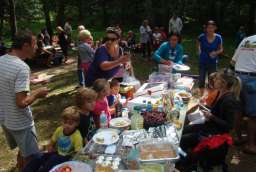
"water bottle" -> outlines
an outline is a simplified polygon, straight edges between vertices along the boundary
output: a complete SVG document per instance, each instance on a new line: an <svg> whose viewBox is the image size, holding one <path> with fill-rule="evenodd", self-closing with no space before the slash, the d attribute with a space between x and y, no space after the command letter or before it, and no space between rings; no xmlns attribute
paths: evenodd
<svg viewBox="0 0 256 172"><path fill-rule="evenodd" d="M148 101L146 109L147 112L152 112L153 107L151 101Z"/></svg>
<svg viewBox="0 0 256 172"><path fill-rule="evenodd" d="M131 129L134 130L143 129L144 123L144 119L140 114L139 107L134 107L133 116L132 114L131 121Z"/></svg>
<svg viewBox="0 0 256 172"><path fill-rule="evenodd" d="M129 118L129 112L128 108L122 108L122 117L127 118Z"/></svg>
<svg viewBox="0 0 256 172"><path fill-rule="evenodd" d="M122 109L123 107L121 102L118 102L117 106L116 104L116 117L121 117L122 115Z"/></svg>
<svg viewBox="0 0 256 172"><path fill-rule="evenodd" d="M107 113L106 115L105 111L102 111L100 115L100 128L107 128L108 124Z"/></svg>

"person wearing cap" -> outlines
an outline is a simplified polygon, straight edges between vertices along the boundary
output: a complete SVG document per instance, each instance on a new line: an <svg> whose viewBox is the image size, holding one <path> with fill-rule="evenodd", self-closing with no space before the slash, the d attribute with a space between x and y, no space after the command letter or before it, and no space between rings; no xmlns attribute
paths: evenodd
<svg viewBox="0 0 256 172"><path fill-rule="evenodd" d="M210 74L216 72L217 68L218 59L220 55L223 51L223 43L221 35L215 33L216 29L217 29L216 24L214 21L211 20L206 23L205 27L205 32L201 34L198 38L197 43L198 47L199 59L199 87L203 93L204 86L205 88L205 83L206 75L210 76Z"/></svg>
<svg viewBox="0 0 256 172"><path fill-rule="evenodd" d="M233 57L231 63L236 66L235 67L235 71L240 79L241 79L242 85L241 97L241 101L243 109L243 115L245 115L249 118L248 123L248 145L245 147L244 152L252 154L256 154L256 43L255 45L256 39L256 35L253 35L242 40L242 41L239 45ZM238 139L241 139L241 136L238 135Z"/></svg>
<svg viewBox="0 0 256 172"><path fill-rule="evenodd" d="M92 86L93 82L99 78L103 78L108 80L114 77L116 73L120 70L121 65L129 61L130 59L130 55L122 55L118 42L120 37L118 30L112 27L108 27L106 30L106 36L104 39L104 44L102 45L96 50L95 54L94 59L89 68L86 77L86 81L85 79L86 86Z"/></svg>
<svg viewBox="0 0 256 172"><path fill-rule="evenodd" d="M91 46L91 41L92 37L91 33L87 30L81 30L79 33L79 38L80 42L78 46L78 68L79 74L78 72L79 81L79 85L81 86L85 86L85 76L88 70L90 65L92 62L94 58L94 55L95 51Z"/></svg>
<svg viewBox="0 0 256 172"><path fill-rule="evenodd" d="M153 56L153 58L156 62L161 64L170 65L173 63L175 63L182 64L183 54L183 49L182 45L178 43L179 37L180 36L174 33L170 33L168 37L169 37L169 41L167 41L161 44L160 46L155 52Z"/></svg>

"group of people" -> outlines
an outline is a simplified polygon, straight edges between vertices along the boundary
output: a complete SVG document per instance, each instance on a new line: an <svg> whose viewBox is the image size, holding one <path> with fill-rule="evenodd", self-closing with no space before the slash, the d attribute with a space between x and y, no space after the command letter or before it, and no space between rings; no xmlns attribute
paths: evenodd
<svg viewBox="0 0 256 172"><path fill-rule="evenodd" d="M131 54L121 47L132 45L135 39L132 31L128 32L128 37L133 39L123 40L121 27L107 27L105 36L101 42L94 45L92 33L81 25L78 29L78 61L77 68L80 87L77 91L73 105L64 109L61 115L61 124L52 135L47 153L41 153L38 146L34 122L30 106L36 99L47 97L48 89L43 87L30 92L30 67L23 61L27 58L33 56L36 45L36 38L32 33L23 31L17 34L13 42L10 52L0 57L0 96L0 124L4 131L8 143L12 149L18 146L19 152L17 160L19 169L25 172L33 171L48 171L54 166L68 160L87 143L94 133L100 126L100 115L103 111L107 116L108 122L117 112L117 106L120 102L119 88L124 72L132 72ZM245 149L246 152L256 154L256 107L256 63L255 46L256 36L245 38L239 45L232 60L235 72L228 69L217 71L218 58L223 53L223 44L222 37L216 33L216 23L212 21L207 21L204 32L198 38L197 43L199 58L199 85L202 93L207 91L208 99L202 100L209 107L210 111L203 111L206 119L205 124L185 126L181 142L181 146L184 150L188 151L199 143L205 136L228 133L235 125L238 140L242 141L240 126L242 115L249 116L248 126L248 144ZM153 54L153 58L156 62L167 65L174 63L183 63L183 48L179 42L182 25L180 18L174 17L170 20L171 32ZM72 32L65 31L61 27L57 27L59 43L62 49L67 47ZM142 38L149 39L150 28L146 19L140 29L141 33L146 35ZM47 44L49 40L45 30L38 38L38 43ZM190 156L182 162L188 167L196 158ZM159 38L163 36L158 31L154 37ZM141 42L143 47L146 47L148 42ZM208 90L205 81L208 74ZM199 107L195 106L191 111Z"/></svg>
<svg viewBox="0 0 256 172"><path fill-rule="evenodd" d="M68 19L63 28L61 26L57 26L56 29L56 34L52 35L49 34L46 28L41 29L41 31L37 36L37 45L36 52L33 58L34 59L27 60L27 63L31 61L32 65L34 63L40 66L46 67L50 67L53 65L57 65L61 64L63 59L66 62L68 58L68 48L71 47L72 39L71 37L72 29L70 22L70 19Z"/></svg>
<svg viewBox="0 0 256 172"><path fill-rule="evenodd" d="M106 30L106 34L101 44L97 44L95 48L90 42L92 41L92 36L90 32L85 29L80 31L79 34L78 57L78 68L79 82L80 86L92 86L94 81L100 78L110 79L114 77L118 78L122 78L124 71L131 68L128 62L130 61L131 53L123 51L120 45L122 43L120 38L121 36L120 29L113 27L108 27Z"/></svg>
<svg viewBox="0 0 256 172"><path fill-rule="evenodd" d="M94 130L100 127L99 117L102 112L106 113L108 121L117 114L117 106L121 97L119 94L120 84L118 79L112 79L110 83L108 80L116 75L120 69L122 69L130 59L130 54L124 54L118 44L120 36L118 29L109 27L106 31L105 43L98 47L95 52L92 46L92 37L89 31L82 27L80 27L79 37L78 54L79 61L78 62L79 69L86 71L86 79L81 88L77 91L76 98L72 107L65 108L61 116L61 126L57 128L53 135L49 144L48 153L42 153L39 151L33 117L29 105L39 98L44 98L48 93L48 88L40 88L30 93L30 68L23 60L34 55L34 50L36 47L36 37L29 32L22 32L17 34L10 52L0 58L1 75L0 84L1 95L0 106L0 121L8 142L11 148L19 147L18 162L18 167L25 172L48 171L54 166L60 163L68 160L92 137ZM84 58L85 56L93 59L90 64L89 58Z"/></svg>
<svg viewBox="0 0 256 172"><path fill-rule="evenodd" d="M61 126L57 127L51 138L48 146L47 153L38 152L38 150L35 151L32 158L24 168L23 171L26 172L46 172L50 171L53 167L61 163L69 160L84 146L85 146L92 137L101 126L100 121L100 116L103 112L106 114L108 123L111 119L111 117L116 115L116 106L120 99L119 90L120 86L118 80L113 79L110 83L104 79L97 79L93 84L91 88L87 88L83 87L77 90L75 97L74 105L64 109L61 115Z"/></svg>
<svg viewBox="0 0 256 172"><path fill-rule="evenodd" d="M169 38L170 38L167 33L164 27L159 27L157 26L152 30L149 24L149 21L145 19L139 29L140 35L140 40L142 55L143 57L147 57L150 60L152 50L155 50L159 48L159 46ZM179 17L174 13L172 17L170 18L169 23L168 33L177 35L179 39L178 41L180 42L180 36L182 31L183 25L181 18Z"/></svg>

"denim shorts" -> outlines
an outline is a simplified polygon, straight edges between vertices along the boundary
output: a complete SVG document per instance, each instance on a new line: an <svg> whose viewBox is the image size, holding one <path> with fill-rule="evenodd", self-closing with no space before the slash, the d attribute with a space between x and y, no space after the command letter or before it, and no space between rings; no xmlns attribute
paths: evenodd
<svg viewBox="0 0 256 172"><path fill-rule="evenodd" d="M34 126L21 130L10 130L3 126L2 127L6 137L7 141L8 144L11 149L15 149L17 147L19 148L22 157L26 158L39 152L38 144L36 134L35 128Z"/></svg>
<svg viewBox="0 0 256 172"><path fill-rule="evenodd" d="M251 76L242 74L238 74L239 78L240 78L242 83L241 98L242 105L243 111L248 117L256 117L256 76Z"/></svg>

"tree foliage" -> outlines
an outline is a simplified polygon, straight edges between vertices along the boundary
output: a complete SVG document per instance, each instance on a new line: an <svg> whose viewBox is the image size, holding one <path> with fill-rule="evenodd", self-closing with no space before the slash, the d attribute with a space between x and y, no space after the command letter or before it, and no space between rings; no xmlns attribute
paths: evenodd
<svg viewBox="0 0 256 172"><path fill-rule="evenodd" d="M174 12L181 16L188 26L187 31L194 25L200 26L209 19L215 19L221 31L231 33L237 30L240 25L246 26L248 31L252 34L255 30L255 12L256 4L255 0L207 0L207 4L205 0L131 0L127 1L121 0L41 0L1 0L0 17L0 36L2 35L4 25L9 23L11 33L13 35L16 31L15 27L21 28L22 21L37 21L42 20L45 22L45 26L52 35L52 28L58 25L63 25L67 17L71 17L73 25L83 24L92 27L104 27L108 25L119 24L122 26L131 28L140 25L142 20L146 18L149 19L152 25L167 26L169 18ZM16 23L15 19L19 22Z"/></svg>

